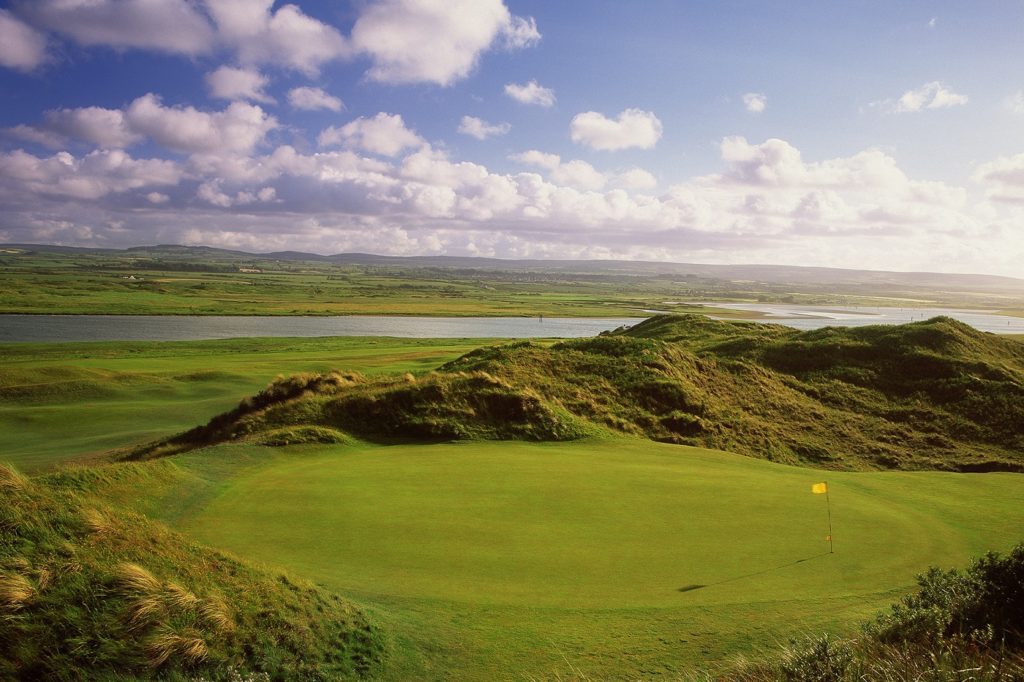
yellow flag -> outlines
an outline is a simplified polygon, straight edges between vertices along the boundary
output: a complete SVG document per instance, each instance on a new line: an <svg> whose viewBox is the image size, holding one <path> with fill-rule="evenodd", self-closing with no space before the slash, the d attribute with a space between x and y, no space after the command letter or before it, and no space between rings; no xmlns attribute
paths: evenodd
<svg viewBox="0 0 1024 682"><path fill-rule="evenodd" d="M824 494L828 492L827 484L825 481L820 483L812 484L811 491L815 494Z"/></svg>

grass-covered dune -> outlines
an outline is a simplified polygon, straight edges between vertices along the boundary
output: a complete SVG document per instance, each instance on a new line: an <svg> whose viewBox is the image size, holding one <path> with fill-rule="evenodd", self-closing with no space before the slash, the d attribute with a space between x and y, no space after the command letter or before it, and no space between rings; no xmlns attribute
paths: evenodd
<svg viewBox="0 0 1024 682"><path fill-rule="evenodd" d="M227 679L231 674L265 673L276 679L331 679L369 674L379 664L382 648L379 634L359 609L331 593L283 574L257 570L219 551L208 549L148 518L108 504L87 492L111 471L90 470L34 481L0 464L0 679L64 680L169 678L176 679Z"/></svg>
<svg viewBox="0 0 1024 682"><path fill-rule="evenodd" d="M842 469L883 468L995 471L1024 471L1024 344L981 332L945 317L912 324L801 332L778 326L713 321L701 316L656 316L626 331L550 345L522 342L477 349L425 375L368 379L356 373L303 374L280 379L232 410L184 434L137 450L133 456L143 458L241 438L272 444L342 442L353 436L373 441L491 439L566 441L613 431L668 442L715 448L776 461Z"/></svg>

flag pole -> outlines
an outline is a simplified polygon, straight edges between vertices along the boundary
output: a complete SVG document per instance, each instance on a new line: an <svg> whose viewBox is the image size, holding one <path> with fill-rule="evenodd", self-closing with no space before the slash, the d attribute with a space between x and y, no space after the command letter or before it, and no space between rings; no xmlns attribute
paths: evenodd
<svg viewBox="0 0 1024 682"><path fill-rule="evenodd" d="M831 520L830 503L827 481L826 482L825 491L826 497L828 520L828 537L830 545L830 553L834 553L833 545L832 528Z"/></svg>

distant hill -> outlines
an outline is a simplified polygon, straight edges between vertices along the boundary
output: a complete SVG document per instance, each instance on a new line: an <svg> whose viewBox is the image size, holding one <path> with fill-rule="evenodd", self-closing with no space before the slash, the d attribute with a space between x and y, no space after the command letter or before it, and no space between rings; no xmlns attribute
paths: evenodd
<svg viewBox="0 0 1024 682"><path fill-rule="evenodd" d="M5 244L0 247L54 253L168 259L199 259L232 262L276 261L406 268L437 268L455 270L620 275L655 277L701 278L736 282L838 288L865 288L871 291L909 292L924 290L957 293L968 292L1024 296L1024 279L991 275L918 272L898 272L758 264L729 265L617 260L511 260L492 258L437 256L388 256L360 253L325 255L291 251L256 253L202 246L161 245L133 247L124 250L32 244Z"/></svg>
<svg viewBox="0 0 1024 682"><path fill-rule="evenodd" d="M571 440L615 432L669 442L715 448L775 461L844 469L884 468L1024 472L1024 343L978 331L946 317L906 325L797 331L783 326L714 321L698 315L660 316L615 333L549 345L521 342L478 349L426 375L367 379L356 374L331 373L286 377L202 427L138 450L132 457L147 458L231 440L253 440L260 443L343 442L353 437L381 442L478 439Z"/></svg>

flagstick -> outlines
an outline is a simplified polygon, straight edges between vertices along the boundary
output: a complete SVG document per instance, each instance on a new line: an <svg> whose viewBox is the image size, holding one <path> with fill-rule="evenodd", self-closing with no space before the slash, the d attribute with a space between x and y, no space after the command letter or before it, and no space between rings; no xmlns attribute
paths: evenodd
<svg viewBox="0 0 1024 682"><path fill-rule="evenodd" d="M828 528L829 530L828 535L830 546L830 553L834 553L833 546L832 529L830 507L830 503L827 482L826 483L826 491L825 489L827 507L828 519Z"/></svg>

